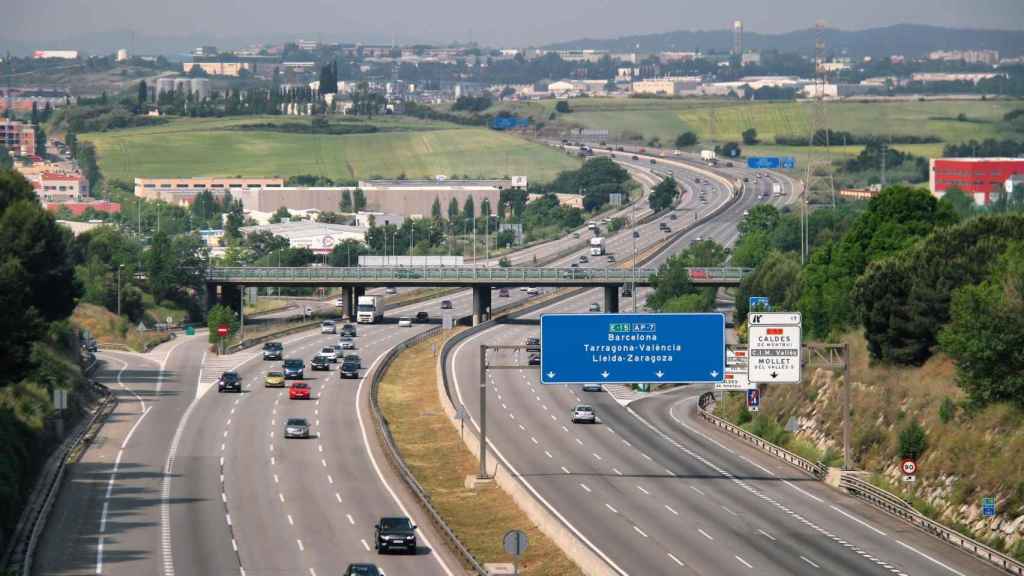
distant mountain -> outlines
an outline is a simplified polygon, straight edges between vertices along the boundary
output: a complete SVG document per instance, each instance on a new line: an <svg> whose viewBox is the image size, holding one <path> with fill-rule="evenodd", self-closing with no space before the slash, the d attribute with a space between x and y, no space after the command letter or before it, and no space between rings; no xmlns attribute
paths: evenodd
<svg viewBox="0 0 1024 576"><path fill-rule="evenodd" d="M961 29L909 24L900 24L892 26L853 31L826 28L824 35L828 51L832 54L844 54L855 57L868 56L879 57L898 53L910 57L924 56L935 50L997 49L1002 57L1024 56L1024 31ZM583 39L553 44L545 47L551 49L595 49L615 51L633 51L639 43L641 52L672 51L727 51L732 48L733 36L731 29L706 31L679 31L656 34L638 35L609 39ZM812 55L815 47L815 28L778 34L745 33L743 39L744 48L757 50L774 49L783 52L793 52Z"/></svg>

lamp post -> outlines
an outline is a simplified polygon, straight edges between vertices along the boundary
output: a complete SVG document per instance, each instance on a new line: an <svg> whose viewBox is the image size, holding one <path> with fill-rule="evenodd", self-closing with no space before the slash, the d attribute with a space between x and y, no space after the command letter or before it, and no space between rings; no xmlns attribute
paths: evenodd
<svg viewBox="0 0 1024 576"><path fill-rule="evenodd" d="M120 318L121 312L121 272L125 265L119 264L117 271L117 314Z"/></svg>

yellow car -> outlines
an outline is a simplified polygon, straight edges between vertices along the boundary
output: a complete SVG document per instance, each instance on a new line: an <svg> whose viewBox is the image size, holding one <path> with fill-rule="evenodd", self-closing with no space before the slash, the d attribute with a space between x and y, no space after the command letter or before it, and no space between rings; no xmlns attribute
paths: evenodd
<svg viewBox="0 0 1024 576"><path fill-rule="evenodd" d="M285 387L285 381L284 374L279 371L272 371L267 373L264 382L266 387Z"/></svg>

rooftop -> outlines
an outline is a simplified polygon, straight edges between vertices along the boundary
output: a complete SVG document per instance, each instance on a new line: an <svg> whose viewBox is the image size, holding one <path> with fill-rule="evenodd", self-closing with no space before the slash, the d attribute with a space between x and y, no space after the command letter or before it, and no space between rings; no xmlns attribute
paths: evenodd
<svg viewBox="0 0 1024 576"><path fill-rule="evenodd" d="M243 227L239 229L245 234L268 231L275 235L287 237L328 235L345 233L363 235L367 230L361 227L337 224L330 224L303 220L301 221Z"/></svg>

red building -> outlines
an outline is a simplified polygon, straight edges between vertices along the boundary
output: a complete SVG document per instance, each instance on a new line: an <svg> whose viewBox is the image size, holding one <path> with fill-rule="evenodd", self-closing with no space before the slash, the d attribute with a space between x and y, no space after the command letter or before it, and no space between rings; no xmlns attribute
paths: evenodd
<svg viewBox="0 0 1024 576"><path fill-rule="evenodd" d="M997 196L1005 192L1005 184L1012 176L1024 174L1024 158L942 158L930 160L930 191L935 196L941 198L948 189L957 188L972 196L977 205L987 205Z"/></svg>

